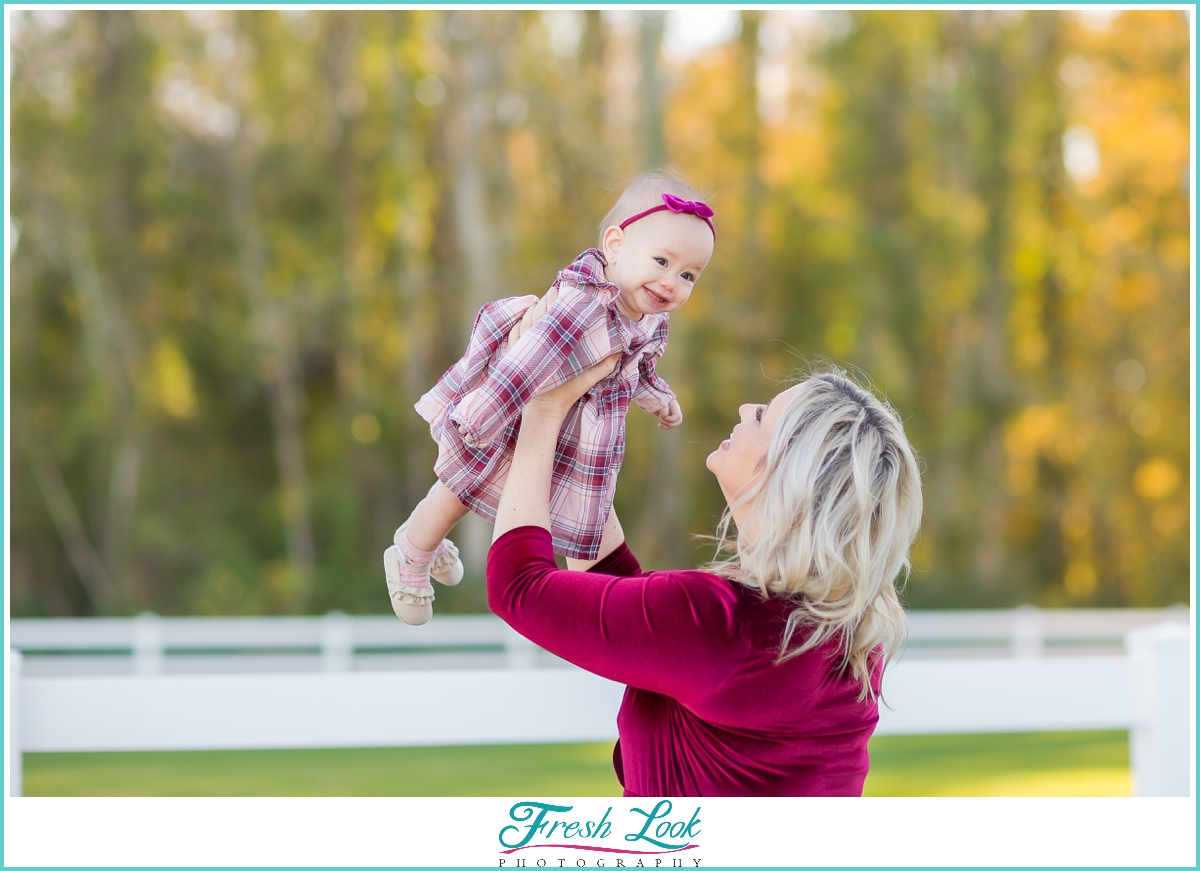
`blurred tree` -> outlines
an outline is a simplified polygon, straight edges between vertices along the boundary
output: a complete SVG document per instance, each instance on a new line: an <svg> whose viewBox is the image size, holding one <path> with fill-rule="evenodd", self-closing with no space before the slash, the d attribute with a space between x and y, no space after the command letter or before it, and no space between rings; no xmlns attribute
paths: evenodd
<svg viewBox="0 0 1200 871"><path fill-rule="evenodd" d="M544 291L561 267L589 244L624 175L671 160L714 202L719 236L714 258L688 305L673 317L671 346L660 367L682 398L685 427L667 434L635 410L617 500L635 549L650 568L706 560L712 543L687 544L687 534L710 533L724 503L703 461L734 424L739 403L765 400L798 365L823 358L863 369L898 407L926 464L927 514L906 596L913 606L1171 604L1189 591L1189 37L1180 12L1132 9L1105 20L1056 10L743 10L730 37L681 57L664 12L583 11L33 10L13 13L11 84L12 605L15 615L136 612L274 613L322 610L387 611L377 561L393 530L433 481L434 444L411 405L462 352L467 328L484 299ZM487 528L464 528L471 580L438 596L442 612L486 607L481 577Z"/></svg>

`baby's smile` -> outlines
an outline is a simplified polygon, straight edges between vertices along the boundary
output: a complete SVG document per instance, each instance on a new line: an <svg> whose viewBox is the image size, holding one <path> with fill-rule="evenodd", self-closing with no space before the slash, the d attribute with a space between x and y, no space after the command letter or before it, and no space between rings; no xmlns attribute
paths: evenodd
<svg viewBox="0 0 1200 871"><path fill-rule="evenodd" d="M619 288L617 303L619 310L633 321L638 321L646 314L661 316L677 310L687 302L696 281L711 257L713 242L712 232L704 222L690 215L659 212L633 223L626 232L617 227L609 227L602 242L605 247L605 278Z"/></svg>
<svg viewBox="0 0 1200 871"><path fill-rule="evenodd" d="M670 300L667 298L651 290L647 287L643 286L643 288L653 303L660 307L669 304Z"/></svg>

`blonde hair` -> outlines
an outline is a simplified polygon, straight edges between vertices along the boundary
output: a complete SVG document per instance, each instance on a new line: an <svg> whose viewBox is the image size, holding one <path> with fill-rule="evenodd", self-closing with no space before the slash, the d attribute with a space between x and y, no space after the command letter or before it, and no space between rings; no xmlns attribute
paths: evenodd
<svg viewBox="0 0 1200 871"><path fill-rule="evenodd" d="M709 570L795 603L786 624L777 661L783 661L837 639L842 655L838 668L861 684L860 700L877 698L870 674L878 658L874 651L882 644L884 665L891 660L904 639L907 622L894 582L910 571L909 550L919 528L923 504L918 460L905 435L899 417L889 404L855 382L845 371L831 367L805 377L777 421L761 472L731 508L750 503L749 536L729 542L730 509L725 511L717 531L718 551L735 550L734 556L708 566ZM788 650L798 628L810 630L800 645Z"/></svg>
<svg viewBox="0 0 1200 871"><path fill-rule="evenodd" d="M662 194L666 193L689 200L703 200L702 196L674 169L664 168L658 170L637 175L626 185L617 201L601 221L599 227L599 247L603 247L604 234L608 228L620 225L625 219L662 203Z"/></svg>

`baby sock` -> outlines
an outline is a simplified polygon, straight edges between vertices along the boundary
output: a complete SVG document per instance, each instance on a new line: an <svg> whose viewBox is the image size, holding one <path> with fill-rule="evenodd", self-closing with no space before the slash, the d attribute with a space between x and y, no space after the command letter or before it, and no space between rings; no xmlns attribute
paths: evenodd
<svg viewBox="0 0 1200 871"><path fill-rule="evenodd" d="M430 565L437 549L428 551L420 549L411 543L406 530L396 537L395 542L403 557L400 566L400 582L402 586L423 592L427 588L432 592L432 587L430 583Z"/></svg>

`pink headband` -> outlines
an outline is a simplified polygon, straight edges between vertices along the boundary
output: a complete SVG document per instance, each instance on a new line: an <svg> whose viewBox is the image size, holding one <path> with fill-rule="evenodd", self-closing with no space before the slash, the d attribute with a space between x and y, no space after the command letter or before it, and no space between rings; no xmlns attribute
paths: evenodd
<svg viewBox="0 0 1200 871"><path fill-rule="evenodd" d="M715 241L715 228L711 219L714 215L713 210L703 202L685 200L667 193L662 193L662 198L665 204L656 206L629 217L619 225L619 229L624 229L630 224L653 213L668 210L676 213L691 214L705 221L712 231Z"/></svg>

